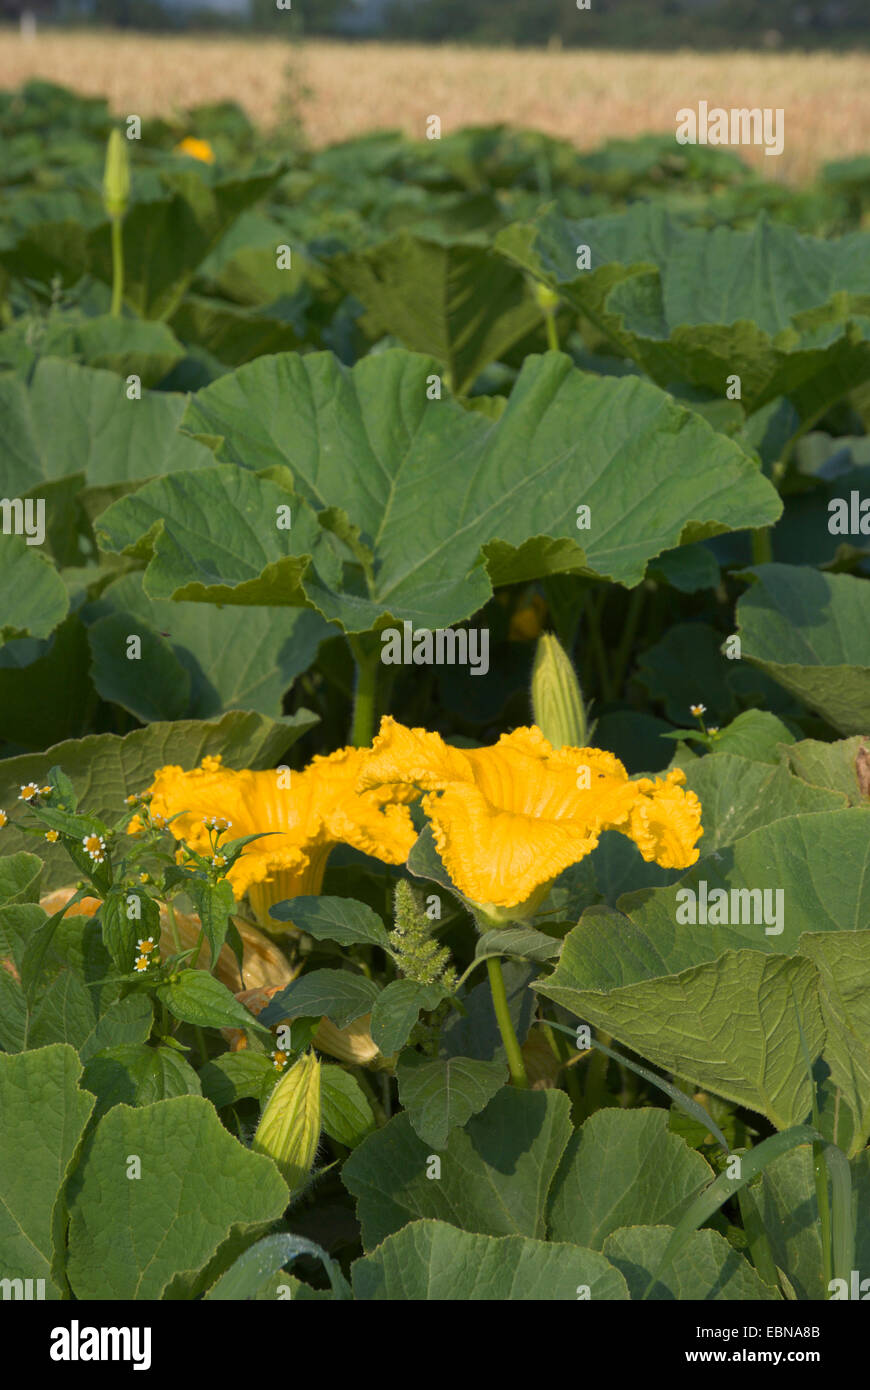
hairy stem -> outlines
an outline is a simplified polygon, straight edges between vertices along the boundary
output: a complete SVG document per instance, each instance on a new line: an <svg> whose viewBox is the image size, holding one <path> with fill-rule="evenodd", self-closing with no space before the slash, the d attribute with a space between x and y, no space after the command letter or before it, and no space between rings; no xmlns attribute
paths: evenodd
<svg viewBox="0 0 870 1390"><path fill-rule="evenodd" d="M508 1005L506 990L500 959L496 957L488 957L486 962L494 1008L499 1028L505 1048L512 1083L518 1088L529 1089L529 1084L521 1049L512 1022Z"/></svg>
<svg viewBox="0 0 870 1390"><path fill-rule="evenodd" d="M124 264L122 226L122 218L113 216L111 224L111 237L113 276L111 308L110 312L113 317L120 317L122 313L122 305L124 286Z"/></svg>

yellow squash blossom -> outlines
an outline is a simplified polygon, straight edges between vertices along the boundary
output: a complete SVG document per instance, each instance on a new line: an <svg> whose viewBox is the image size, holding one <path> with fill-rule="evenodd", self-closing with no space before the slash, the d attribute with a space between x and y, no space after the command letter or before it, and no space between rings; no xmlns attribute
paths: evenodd
<svg viewBox="0 0 870 1390"><path fill-rule="evenodd" d="M189 156L202 162L213 163L215 158L212 148L208 141L188 136L175 146L175 151Z"/></svg>
<svg viewBox="0 0 870 1390"><path fill-rule="evenodd" d="M553 748L538 727L524 727L502 736L494 746L478 749L460 749L447 745L437 733L407 728L386 716L365 765L359 788L402 793L425 792L423 802L443 864L457 888L494 920L511 920L534 912L559 873L594 850L603 831L618 830L635 841L644 859L669 868L686 869L699 858L695 846L702 833L700 803L694 793L683 791L684 773L675 769L662 778L630 780L622 763L612 753L592 748Z"/></svg>
<svg viewBox="0 0 870 1390"><path fill-rule="evenodd" d="M359 794L356 789L367 750L347 747L327 756L317 756L303 772L235 770L224 769L218 757L206 757L199 768L188 772L173 764L157 770L151 788L151 816L177 817L170 827L173 834L196 850L212 856L208 821L221 816L232 824L232 838L272 831L247 846L227 875L237 899L246 893L257 920L276 931L277 923L267 914L270 905L299 895L320 893L327 860L336 843L345 843L392 865L404 862L416 837L407 807L399 804L384 805L385 797L372 791Z"/></svg>

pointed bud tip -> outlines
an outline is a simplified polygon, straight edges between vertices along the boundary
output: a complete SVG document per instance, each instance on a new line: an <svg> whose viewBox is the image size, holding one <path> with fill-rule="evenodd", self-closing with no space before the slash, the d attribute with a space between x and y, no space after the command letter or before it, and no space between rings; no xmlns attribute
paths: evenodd
<svg viewBox="0 0 870 1390"><path fill-rule="evenodd" d="M570 659L554 634L544 632L538 640L532 676L532 704L535 723L554 747L585 747L587 738L587 722L580 685Z"/></svg>

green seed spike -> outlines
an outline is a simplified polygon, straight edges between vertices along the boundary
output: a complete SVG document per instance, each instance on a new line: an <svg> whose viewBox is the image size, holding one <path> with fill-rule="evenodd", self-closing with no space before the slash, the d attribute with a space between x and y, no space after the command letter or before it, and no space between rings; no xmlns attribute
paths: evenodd
<svg viewBox="0 0 870 1390"><path fill-rule="evenodd" d="M555 635L546 633L539 636L532 676L532 702L534 721L554 747L586 747L587 725L581 689L570 660Z"/></svg>

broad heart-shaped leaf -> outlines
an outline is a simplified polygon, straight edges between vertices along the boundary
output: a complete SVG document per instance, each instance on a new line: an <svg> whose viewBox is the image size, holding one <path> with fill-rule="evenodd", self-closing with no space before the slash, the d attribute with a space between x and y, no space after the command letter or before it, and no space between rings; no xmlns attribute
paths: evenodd
<svg viewBox="0 0 870 1390"><path fill-rule="evenodd" d="M700 842L701 852L705 857L764 825L801 814L845 809L848 803L839 792L811 786L791 774L784 763L774 765L716 752L712 755L697 759L686 767L686 789L694 791L701 803L704 834Z"/></svg>
<svg viewBox="0 0 870 1390"><path fill-rule="evenodd" d="M23 535L3 534L0 538L0 590L3 594L2 615L0 619L0 646L9 640L22 637L46 638L63 619L68 611L69 599L65 585L51 562L24 539ZM6 515L4 507L3 523L6 527Z"/></svg>
<svg viewBox="0 0 870 1390"><path fill-rule="evenodd" d="M829 933L808 933L801 938L800 951L817 965L819 979L819 1001L827 1035L823 1055L830 1069L830 1079L850 1108L853 1118L853 1139L848 1151L850 1157L860 1151L870 1135L870 931Z"/></svg>
<svg viewBox="0 0 870 1390"><path fill-rule="evenodd" d="M78 476L90 487L122 490L120 486L177 470L191 470L212 462L209 450L176 430L185 409L185 396L144 390L140 399L128 399L126 382L113 372L91 368L58 358L41 357L30 380L17 373L0 373L0 416L4 422L4 448L0 455L0 490L3 496L41 495L38 489L49 481Z"/></svg>
<svg viewBox="0 0 870 1390"><path fill-rule="evenodd" d="M602 1109L588 1118L570 1139L551 1192L549 1215L549 1238L601 1249L607 1237L620 1227L647 1224L675 1225L693 1195L715 1176L706 1161L668 1128L669 1112L656 1108L637 1110Z"/></svg>
<svg viewBox="0 0 870 1390"><path fill-rule="evenodd" d="M691 1300L779 1301L779 1293L763 1282L744 1256L715 1231L704 1229L695 1232L657 1281L648 1296L651 1301ZM638 1225L616 1231L605 1241L603 1253L625 1278L633 1300L643 1300L648 1285L663 1257L672 1233L671 1226Z"/></svg>
<svg viewBox="0 0 870 1390"><path fill-rule="evenodd" d="M661 204L641 203L623 213L571 222L550 208L534 223L510 227L498 235L495 248L553 288L583 312L663 386L684 381L724 397L729 376L740 376L743 407L750 414L778 396L788 396L804 419L813 419L853 388L870 379L870 344L867 340L870 293L870 237L859 232L836 241L803 237L790 227L760 219L749 233L721 226L711 230L679 225ZM578 249L589 247L590 269L578 269Z"/></svg>
<svg viewBox="0 0 870 1390"><path fill-rule="evenodd" d="M867 1113L865 1070L870 1028L853 1000L866 971L864 938L868 920L869 815L861 809L791 817L758 829L696 865L676 886L622 897L618 906L626 916L592 908L565 940L557 972L535 988L608 1032L657 1064L766 1115L779 1129L804 1120L809 1112L811 1096L798 1026L799 1016L811 1062L820 1055L851 1088L847 1100L856 1114ZM709 921L724 905L712 895L717 889L725 891L727 924ZM808 933L822 933L822 945L811 951ZM834 1015L847 1006L848 1022L834 1024ZM858 985L849 983L849 969L858 969ZM856 1054L846 1076L847 1054Z"/></svg>
<svg viewBox="0 0 870 1390"><path fill-rule="evenodd" d="M757 580L737 604L737 617L744 655L844 734L866 733L870 727L870 659L867 636L870 625L870 589L865 580L845 574L825 574L807 567L769 564L747 571Z"/></svg>
<svg viewBox="0 0 870 1390"><path fill-rule="evenodd" d="M280 166L264 170L250 170L235 177L217 176L208 180L199 172L177 170L162 177L168 187L166 196L134 203L122 222L125 259L124 299L145 318L167 318L181 299L196 270L238 215L270 191L284 171ZM13 247L0 250L0 262L15 273L49 280L56 272L72 283L85 273L112 284L112 261L110 227L107 221L89 229L70 222L45 222L27 226Z"/></svg>
<svg viewBox="0 0 870 1390"><path fill-rule="evenodd" d="M380 917L365 903L339 897L303 895L274 905L270 910L270 916L281 922L288 922L318 940L330 940L344 946L358 943L377 946L389 952L390 948L388 934Z"/></svg>
<svg viewBox="0 0 870 1390"><path fill-rule="evenodd" d="M98 1097L95 1118L99 1118L116 1104L135 1106L148 1105L160 1100L183 1094L201 1095L200 1083L197 1074L183 1056L173 1048L160 1046L150 1047L139 1041L101 1049L92 1056L85 1069L82 1085Z"/></svg>
<svg viewBox="0 0 870 1390"><path fill-rule="evenodd" d="M56 744L43 753L26 754L0 761L0 806L12 806L21 785L33 780L44 785L50 768L58 764L71 779L83 810L109 822L118 819L126 795L142 792L152 783L155 770L169 763L193 769L205 756L220 754L226 767L235 768L275 766L287 749L315 723L317 717L302 709L289 717L276 721L254 713L233 710L217 720L156 723L122 737L112 734L100 734ZM66 852L59 846L40 847L45 861L45 888L67 883L76 876ZM3 829L3 847L10 852L32 848L33 840L16 829L13 820Z"/></svg>
<svg viewBox="0 0 870 1390"><path fill-rule="evenodd" d="M352 1266L354 1295L357 1300L406 1301L529 1301L626 1300L629 1296L624 1278L601 1254L580 1247L515 1236L498 1238L464 1231L440 1221L424 1220L412 1222Z"/></svg>
<svg viewBox="0 0 870 1390"><path fill-rule="evenodd" d="M9 328L0 332L0 362L18 369L30 369L40 360L50 357L80 360L84 365L114 371L124 378L135 373L143 386L156 386L185 355L185 349L166 324L127 317L118 319L106 313L88 319L76 310L69 313L54 314L44 322L44 331L31 346L26 336L32 325L25 319L14 320Z"/></svg>
<svg viewBox="0 0 870 1390"><path fill-rule="evenodd" d="M6 1279L45 1280L45 1298L58 1299L67 1291L62 1272L62 1253L66 1227L65 1184L82 1134L95 1102L92 1095L76 1086L83 1069L72 1047L58 1045L10 1056L0 1054L0 1190L0 1268Z"/></svg>
<svg viewBox="0 0 870 1390"><path fill-rule="evenodd" d="M409 1050L399 1058L396 1069L400 1100L416 1133L428 1144L437 1149L443 1148L451 1130L466 1123L470 1117L483 1109L506 1081L506 1065L500 1057L487 1061L458 1056L432 1058Z"/></svg>
<svg viewBox="0 0 870 1390"><path fill-rule="evenodd" d="M368 309L372 335L394 334L407 348L435 357L445 368L454 392L465 394L483 369L541 323L542 312L535 302L524 276L488 246L469 242L430 241L405 230L387 242L333 258L327 269Z"/></svg>
<svg viewBox="0 0 870 1390"><path fill-rule="evenodd" d="M857 775L859 751L866 741L863 735L830 743L813 740L803 740L782 751L793 773L812 786L834 790L846 797L850 805L867 805L869 798L860 788Z"/></svg>
<svg viewBox="0 0 870 1390"><path fill-rule="evenodd" d="M259 1016L262 1023L268 1026L281 1022L288 1017L327 1017L339 1028L345 1027L356 1019L370 1012L380 991L376 983L366 977L338 969L319 969L304 975L276 994Z"/></svg>
<svg viewBox="0 0 870 1390"><path fill-rule="evenodd" d="M132 1109L122 1103L113 1107L100 1122L82 1157L70 1197L69 1279L76 1298L153 1299L176 1294L192 1298L200 1289L197 1277L226 1245L259 1234L263 1226L278 1219L287 1205L287 1188L271 1160L246 1149L223 1128L213 1106L201 1097L181 1096ZM132 1155L139 1159L140 1177L129 1176Z"/></svg>
<svg viewBox="0 0 870 1390"><path fill-rule="evenodd" d="M143 720L179 717L208 718L236 706L274 717L280 716L283 696L297 676L313 664L320 642L336 633L315 611L293 610L280 614L269 608L221 608L153 599L143 592L141 573L130 573L110 585L86 609L94 684L103 698L122 705ZM127 635L138 634L142 641L141 664L127 659ZM149 680L144 683L139 674L147 662Z"/></svg>
<svg viewBox="0 0 870 1390"><path fill-rule="evenodd" d="M225 468L165 479L115 503L98 521L103 547L152 556L144 585L151 596L265 604L309 602L352 632L366 631L385 617L440 627L472 616L498 585L563 571L587 571L633 586L642 579L648 561L663 551L717 532L771 524L781 513L781 501L749 455L647 382L585 375L560 353L528 357L499 419L426 397L433 361L398 349L366 357L350 370L329 353L259 358L196 393L184 419L184 428L215 448L218 459L250 469L289 468L300 500L289 531L276 529L276 483ZM578 531L580 505L590 507L590 528Z"/></svg>
<svg viewBox="0 0 870 1390"><path fill-rule="evenodd" d="M565 970L557 981L537 989L662 1068L761 1113L781 1130L806 1119L811 1106L812 1092L798 1030L799 1016L811 1061L821 1054L825 1035L816 993L817 975L806 960L765 956L761 951L728 951L717 959L671 976L648 979L603 995L567 983L576 977ZM777 1037L777 1049L771 1050L770 1037Z"/></svg>
<svg viewBox="0 0 870 1390"><path fill-rule="evenodd" d="M408 1222L422 1217L443 1220L462 1229L495 1236L520 1235L544 1239L547 1233L546 1212L547 1194L572 1131L568 1098L558 1090L531 1092L503 1087L480 1113L472 1117L464 1129L453 1129L440 1156L440 1168L433 1178L430 1146L415 1133L408 1114L400 1114L363 1142L342 1168L342 1180L357 1200L365 1250L370 1250Z"/></svg>
<svg viewBox="0 0 870 1390"><path fill-rule="evenodd" d="M752 1189L776 1265L785 1272L799 1300L824 1300L828 1295L823 1276L824 1266L814 1173L814 1159L811 1145L804 1145L781 1156L768 1165ZM860 1221L859 1226L866 1227L866 1221Z"/></svg>

